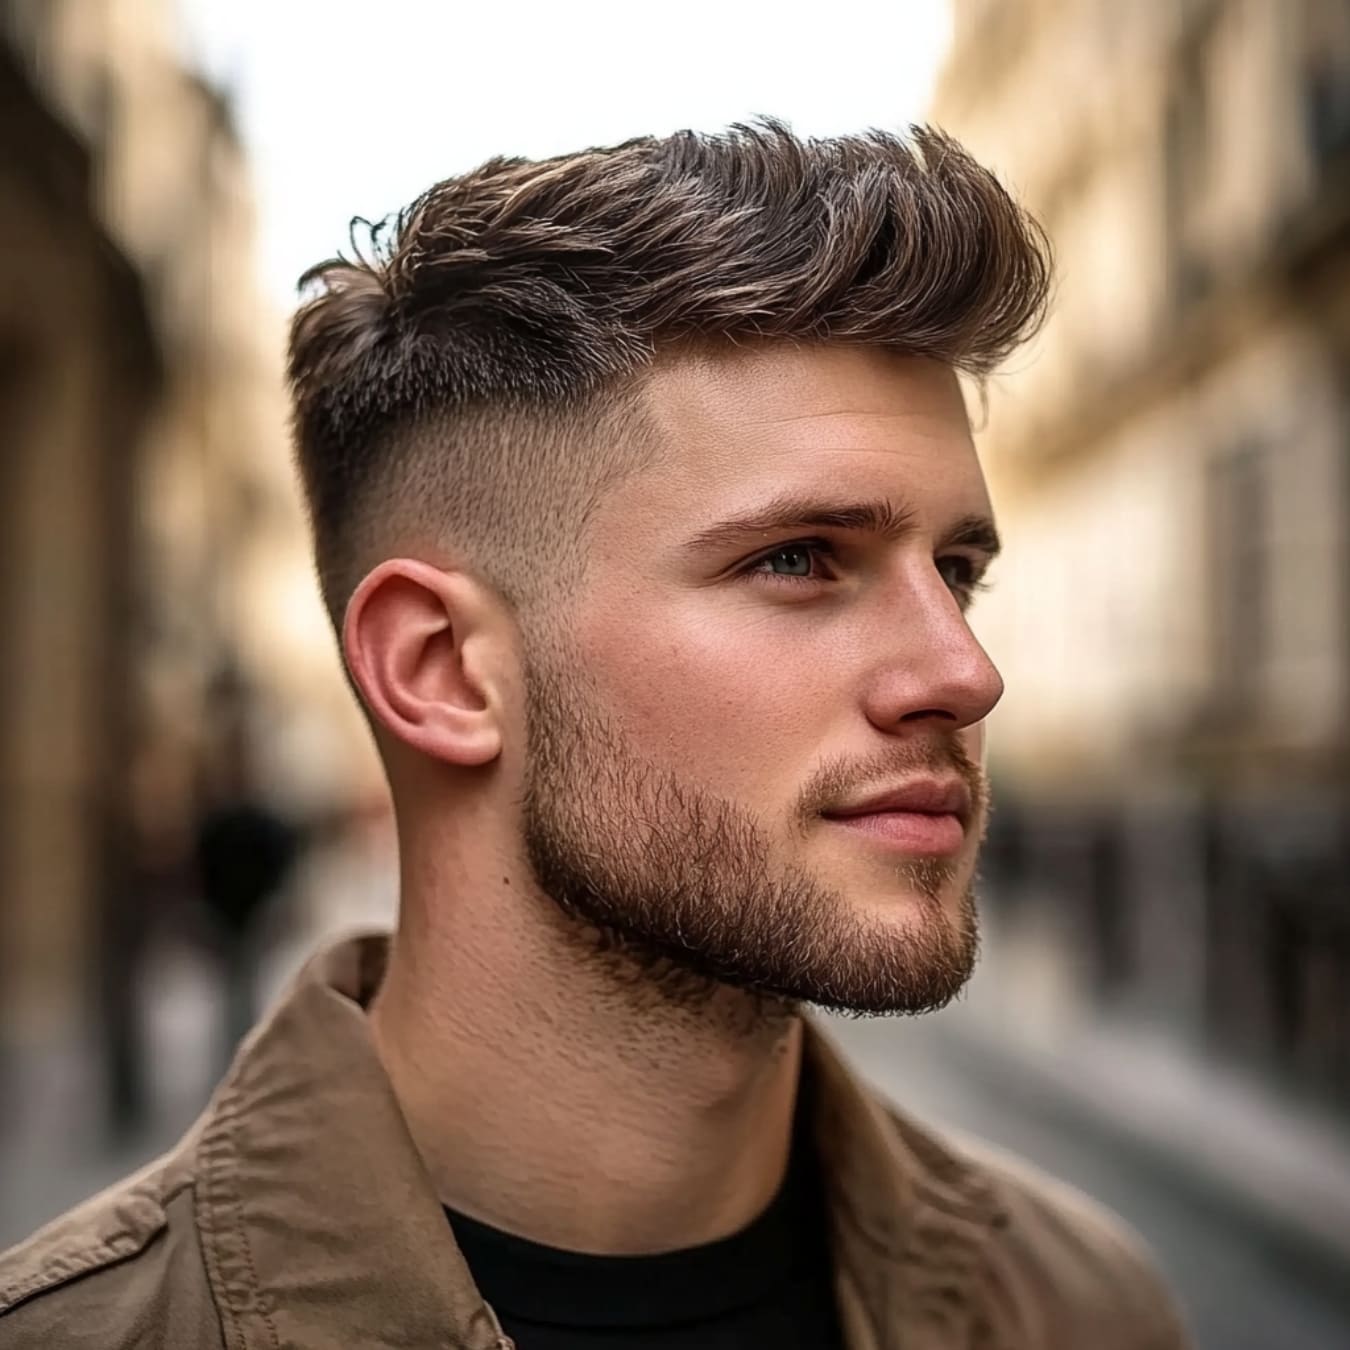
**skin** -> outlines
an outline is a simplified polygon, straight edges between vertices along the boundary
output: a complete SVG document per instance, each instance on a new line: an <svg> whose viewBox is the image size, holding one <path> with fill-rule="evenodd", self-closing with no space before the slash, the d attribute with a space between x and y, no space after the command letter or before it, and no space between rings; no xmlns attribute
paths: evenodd
<svg viewBox="0 0 1350 1350"><path fill-rule="evenodd" d="M603 498L583 542L588 567L565 613L541 633L454 559L389 559L366 576L347 609L344 655L375 722L395 800L403 906L387 975L370 1011L377 1046L442 1201L499 1227L578 1252L647 1253L707 1243L744 1227L766 1206L784 1175L799 1069L801 1000L872 1011L924 1011L954 995L974 962L972 886L984 814L982 725L1003 687L965 619L971 586L990 562L990 507L955 375L941 364L859 348L770 346L666 357L653 370L645 395L662 454ZM964 778L973 802L958 851L940 858L901 855L821 814L927 772ZM830 525L700 536L787 493L824 504L887 501L902 518L893 533Z"/></svg>

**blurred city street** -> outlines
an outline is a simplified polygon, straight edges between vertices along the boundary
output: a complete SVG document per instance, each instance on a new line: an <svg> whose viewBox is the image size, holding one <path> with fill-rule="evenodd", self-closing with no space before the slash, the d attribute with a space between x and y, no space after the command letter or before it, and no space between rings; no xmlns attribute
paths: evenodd
<svg viewBox="0 0 1350 1350"><path fill-rule="evenodd" d="M1179 1294L1202 1350L1346 1350L1350 1345L1350 7L1342 0L857 3L814 28L711 7L701 19L544 6L527 24L516 9L393 4L381 12L193 0L0 0L0 852L0 1249L170 1146L202 1108L242 1031L321 940L393 922L395 841L384 776L332 640L292 460L284 336L299 272L347 245L352 216L379 216L494 154L534 156L774 114L808 137L928 121L964 143L1041 221L1057 257L1054 309L1044 333L988 381L966 385L975 440L1006 547L969 624L1007 686L990 722L984 961L966 997L919 1021L833 1021L833 1032L882 1092L919 1118L979 1136L1086 1190L1139 1230ZM511 79L486 60L444 79L445 50L515 46Z"/></svg>

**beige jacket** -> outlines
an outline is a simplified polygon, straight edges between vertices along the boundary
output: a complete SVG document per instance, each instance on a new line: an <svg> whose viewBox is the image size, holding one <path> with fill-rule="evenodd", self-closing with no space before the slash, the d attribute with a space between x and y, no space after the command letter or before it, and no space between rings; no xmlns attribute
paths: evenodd
<svg viewBox="0 0 1350 1350"><path fill-rule="evenodd" d="M203 1116L174 1151L0 1257L0 1350L188 1350L261 1350L386 1347L390 1350L507 1350L510 1344L473 1284L373 1048L362 1004L377 985L387 946L382 938L346 942L312 960L274 1013L250 1036ZM1081 1196L1016 1164L949 1141L882 1106L855 1080L817 1028L809 1029L806 1050L818 1084L816 1125L827 1179L841 1313L850 1350L1174 1350L1187 1344L1169 1299L1134 1240Z"/></svg>

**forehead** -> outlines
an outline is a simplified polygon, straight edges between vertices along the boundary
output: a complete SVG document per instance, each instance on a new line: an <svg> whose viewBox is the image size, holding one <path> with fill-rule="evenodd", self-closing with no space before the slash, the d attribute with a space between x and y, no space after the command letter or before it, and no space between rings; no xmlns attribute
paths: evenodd
<svg viewBox="0 0 1350 1350"><path fill-rule="evenodd" d="M630 485L628 511L644 503L655 513L690 519L782 491L867 492L900 497L919 514L936 516L988 512L988 498L973 445L959 382L952 370L936 362L862 347L769 345L665 358L653 371L644 393L648 419L655 430L658 449L655 465Z"/></svg>

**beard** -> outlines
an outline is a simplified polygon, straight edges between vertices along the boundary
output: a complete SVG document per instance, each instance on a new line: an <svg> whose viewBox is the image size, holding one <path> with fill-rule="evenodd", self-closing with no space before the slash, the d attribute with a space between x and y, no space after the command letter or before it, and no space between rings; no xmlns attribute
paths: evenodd
<svg viewBox="0 0 1350 1350"><path fill-rule="evenodd" d="M960 871L945 859L918 857L896 864L897 904L907 906L906 921L866 913L806 868L777 858L769 835L752 812L641 757L620 735L595 696L558 661L527 666L528 758L523 806L525 849L536 883L570 919L587 952L608 964L613 979L683 1007L708 1007L727 986L746 991L756 1012L791 1011L801 1002L856 1015L928 1013L947 1004L965 985L975 965L979 938L972 879L953 899ZM987 798L983 773L950 734L941 740L902 744L864 764L839 760L825 764L802 790L793 815L798 839L847 792L922 770L956 771L967 782L981 822Z"/></svg>

